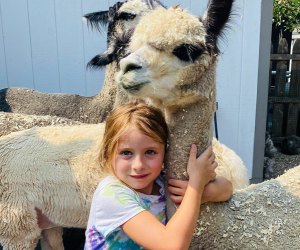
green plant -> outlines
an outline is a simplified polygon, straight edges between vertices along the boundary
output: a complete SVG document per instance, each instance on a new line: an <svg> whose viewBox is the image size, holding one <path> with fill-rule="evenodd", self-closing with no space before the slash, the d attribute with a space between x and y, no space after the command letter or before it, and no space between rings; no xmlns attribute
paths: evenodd
<svg viewBox="0 0 300 250"><path fill-rule="evenodd" d="M281 27L285 30L293 31L295 29L300 30L300 0L274 0L273 15L273 22L277 27Z"/></svg>

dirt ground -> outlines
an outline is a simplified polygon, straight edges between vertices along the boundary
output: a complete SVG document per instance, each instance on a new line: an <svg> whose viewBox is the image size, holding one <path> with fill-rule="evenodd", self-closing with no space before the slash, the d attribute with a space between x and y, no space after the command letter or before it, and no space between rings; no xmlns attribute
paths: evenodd
<svg viewBox="0 0 300 250"><path fill-rule="evenodd" d="M296 155L287 155L280 152L275 153L274 162L273 168L274 172L271 176L271 178L275 178L280 175L282 174L289 169L294 167L300 165L300 154Z"/></svg>

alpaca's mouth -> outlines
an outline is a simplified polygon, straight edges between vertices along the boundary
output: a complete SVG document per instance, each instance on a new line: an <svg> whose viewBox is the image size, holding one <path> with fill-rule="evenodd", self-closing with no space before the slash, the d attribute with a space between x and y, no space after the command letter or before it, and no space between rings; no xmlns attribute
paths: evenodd
<svg viewBox="0 0 300 250"><path fill-rule="evenodd" d="M123 89L131 94L135 93L142 89L142 87L146 84L150 82L148 81L144 82L142 82L137 84L131 85L125 85L123 82L121 85Z"/></svg>

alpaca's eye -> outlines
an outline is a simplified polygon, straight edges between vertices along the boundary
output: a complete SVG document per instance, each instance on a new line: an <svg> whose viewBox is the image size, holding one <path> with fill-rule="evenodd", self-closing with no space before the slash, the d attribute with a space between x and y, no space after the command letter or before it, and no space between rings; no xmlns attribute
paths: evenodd
<svg viewBox="0 0 300 250"><path fill-rule="evenodd" d="M123 12L119 14L118 19L121 20L125 20L125 21L129 20L133 20L136 16L135 14L127 13L125 12Z"/></svg>
<svg viewBox="0 0 300 250"><path fill-rule="evenodd" d="M203 49L190 44L182 44L174 49L172 53L181 60L188 62L188 61L193 62L203 53Z"/></svg>
<svg viewBox="0 0 300 250"><path fill-rule="evenodd" d="M148 43L149 46L155 50L159 51L163 51L163 49L156 45L151 43Z"/></svg>

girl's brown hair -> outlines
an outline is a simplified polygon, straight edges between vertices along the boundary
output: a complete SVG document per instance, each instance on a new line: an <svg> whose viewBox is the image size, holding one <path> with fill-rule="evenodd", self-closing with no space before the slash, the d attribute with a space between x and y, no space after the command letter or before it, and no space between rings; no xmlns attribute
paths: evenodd
<svg viewBox="0 0 300 250"><path fill-rule="evenodd" d="M141 131L141 132L150 137L154 140L167 146L168 136L168 129L163 113L158 109L145 103L145 102L140 100L136 100L122 105L114 109L108 117L106 121L105 131L100 149L99 159L101 164L103 168L106 172L112 172L113 168L112 164L118 141L128 127L131 126L135 127Z"/></svg>

